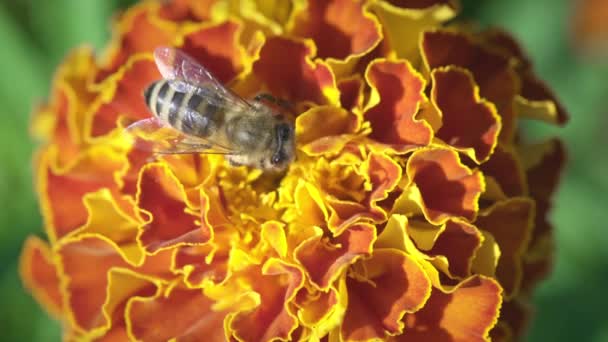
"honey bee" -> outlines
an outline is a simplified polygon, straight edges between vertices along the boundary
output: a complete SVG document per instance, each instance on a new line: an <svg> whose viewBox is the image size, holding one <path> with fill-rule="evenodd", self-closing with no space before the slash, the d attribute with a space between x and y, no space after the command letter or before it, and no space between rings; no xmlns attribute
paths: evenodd
<svg viewBox="0 0 608 342"><path fill-rule="evenodd" d="M196 153L223 154L232 165L245 165L266 170L280 171L285 169L295 157L295 140L293 123L284 117L279 107L285 108L286 104L268 94L260 94L249 102L222 85L208 70L182 51L171 47L158 47L154 53L155 62L163 78L150 84L145 90L143 95L146 103L154 117L135 122L125 129L128 133L139 139L138 147L163 154Z"/></svg>

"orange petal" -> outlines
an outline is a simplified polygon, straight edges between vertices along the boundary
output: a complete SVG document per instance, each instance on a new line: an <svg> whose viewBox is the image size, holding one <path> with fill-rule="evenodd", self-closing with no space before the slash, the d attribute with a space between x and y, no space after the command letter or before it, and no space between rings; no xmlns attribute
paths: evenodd
<svg viewBox="0 0 608 342"><path fill-rule="evenodd" d="M163 19L179 22L190 21L199 22L209 20L211 17L211 12L217 0L208 0L192 2L191 0L174 0L169 2L163 2L158 12L158 16Z"/></svg>
<svg viewBox="0 0 608 342"><path fill-rule="evenodd" d="M489 159L479 167L487 179L491 177L498 183L501 192L508 197L520 196L527 193L527 184L525 175L520 161L516 154L506 147L498 145Z"/></svg>
<svg viewBox="0 0 608 342"><path fill-rule="evenodd" d="M82 47L71 52L57 70L51 91L50 102L35 110L31 130L33 135L40 140L47 142L51 139L63 151L58 157L58 164L67 165L76 159L82 143L84 114L88 106L95 96L86 86L86 82L89 76L96 71L96 67L93 52L90 48Z"/></svg>
<svg viewBox="0 0 608 342"><path fill-rule="evenodd" d="M157 46L169 45L175 38L176 28L168 22L163 23L155 17L154 13L158 8L158 4L154 3L144 3L130 9L120 18L117 24L117 33L104 57L103 67L92 80L96 88L104 88L100 83L116 72L120 68L135 54L143 52L152 52Z"/></svg>
<svg viewBox="0 0 608 342"><path fill-rule="evenodd" d="M337 277L341 275L343 270L350 265L363 256L370 255L372 251L373 242L375 241L375 227L369 224L359 223L348 227L337 236L330 239L319 236L314 237L304 242L294 251L294 255L297 261L301 263L310 281L322 290L326 290Z"/></svg>
<svg viewBox="0 0 608 342"><path fill-rule="evenodd" d="M174 338L178 340L191 341L200 341L204 340L215 341L221 341L225 339L223 324L226 312L215 310L213 306L214 302L203 294L201 290L190 290L176 287L164 294L159 290L156 295L149 297L133 297L129 302L126 314L128 325L128 332L131 339L142 341L166 341Z"/></svg>
<svg viewBox="0 0 608 342"><path fill-rule="evenodd" d="M276 339L289 340L292 333L297 328L297 320L290 306L300 288L303 286L304 276L302 271L297 267L289 265L278 259L270 259L264 266L261 273L259 271L252 273L251 288L260 295L260 304L253 311L237 313L228 325L236 339L243 341L270 341Z"/></svg>
<svg viewBox="0 0 608 342"><path fill-rule="evenodd" d="M372 339L382 339L403 331L403 324L401 320L405 313L415 312L421 309L431 293L431 286L430 281L418 263L405 253L395 249L376 249L370 259L361 261L361 265L368 272L356 278L347 278L348 304L341 329L341 335L344 340L353 341L360 341Z"/></svg>
<svg viewBox="0 0 608 342"><path fill-rule="evenodd" d="M420 56L419 45L419 38L421 33L429 29L440 26L444 22L453 18L459 12L459 6L457 1L453 0L381 0L370 2L370 8L378 17L383 27L385 34L385 40L387 47L391 50L391 54L395 55L399 58L407 59L416 64L419 60Z"/></svg>
<svg viewBox="0 0 608 342"><path fill-rule="evenodd" d="M442 224L452 217L461 217L470 221L475 218L478 208L478 200L485 187L483 176L480 171L473 171L462 164L456 152L450 150L434 149L416 151L409 159L406 168L408 177L419 192L419 198L413 198L414 201L420 201L419 206L429 222L438 225Z"/></svg>
<svg viewBox="0 0 608 342"><path fill-rule="evenodd" d="M325 1L313 0L308 2L306 9L297 15L293 34L300 37L311 38L317 47L317 57L324 59L328 58L344 60L352 56L358 56L372 49L379 41L381 37L380 27L370 14L365 11L362 3L349 0L337 0Z"/></svg>
<svg viewBox="0 0 608 342"><path fill-rule="evenodd" d="M558 139L553 139L546 142L537 144L521 146L519 150L527 177L530 190L530 195L537 200L549 201L553 196L559 182L564 165L566 161L566 153L563 145Z"/></svg>
<svg viewBox="0 0 608 342"><path fill-rule="evenodd" d="M256 79L262 82L273 95L295 102L302 101L310 101L320 104L338 104L339 96L334 77L328 66L322 61L312 61L315 51L314 46L298 40L275 36L267 39L259 54L259 59L253 63L253 73Z"/></svg>
<svg viewBox="0 0 608 342"><path fill-rule="evenodd" d="M502 300L500 287L493 279L477 276L460 284L451 292L445 293L438 289L434 288L430 297L423 308L414 314L407 315L405 319L406 326L405 333L396 338L397 341L443 341L464 342L487 341L491 328L496 324Z"/></svg>
<svg viewBox="0 0 608 342"><path fill-rule="evenodd" d="M400 152L406 151L414 145L428 145L432 138L432 130L429 124L415 117L421 103L427 99L424 93L425 82L421 75L417 73L410 63L404 60L395 62L379 59L372 62L366 70L365 77L372 90L365 114L366 119L370 121L372 129L370 138L387 145Z"/></svg>
<svg viewBox="0 0 608 342"><path fill-rule="evenodd" d="M65 169L56 166L58 152L55 146L51 147L42 153L38 167L38 181L37 185L47 232L51 241L63 236L85 223L87 219L87 212L82 200L83 196L87 193L96 191L102 188L108 188L112 191L118 191L112 175L124 166L124 162L119 155L109 147L105 146L89 149Z"/></svg>
<svg viewBox="0 0 608 342"><path fill-rule="evenodd" d="M131 278L121 282L119 268L126 272L130 269L149 275L164 276L169 268L171 259L169 253L159 254L153 257L148 258L142 266L137 268L130 267L116 245L106 238L94 235L83 235L76 239L63 240L59 246L57 252L64 276L62 283L62 289L65 293L66 299L65 305L69 309L68 316L75 327L88 331L102 329L109 329L110 321L113 311L118 308L121 301L130 296L134 290L139 288L139 282L134 282ZM111 276L111 270L119 272Z"/></svg>
<svg viewBox="0 0 608 342"><path fill-rule="evenodd" d="M387 213L392 205L390 195L397 187L403 173L401 168L398 163L384 154L370 153L359 169L356 173L357 176L363 176L365 183L362 185L365 191L362 198L357 201L337 199L334 197L327 198L328 208L330 212L328 223L328 227L335 235L351 224L360 220L371 220L375 222L381 222L386 220ZM358 182L358 178L355 177L357 188L362 186Z"/></svg>
<svg viewBox="0 0 608 342"><path fill-rule="evenodd" d="M496 146L499 132L501 127L500 120L493 105L479 98L478 89L470 73L464 69L451 67L437 69L432 72L433 87L431 94L432 101L436 105L442 116L442 126L435 135L448 144L466 153L478 163L485 161L490 155Z"/></svg>
<svg viewBox="0 0 608 342"><path fill-rule="evenodd" d="M56 267L52 258L52 253L47 243L35 236L29 236L25 241L19 264L20 275L24 285L49 314L58 318L62 315L63 308L62 295L59 288L59 280Z"/></svg>
<svg viewBox="0 0 608 342"><path fill-rule="evenodd" d="M498 114L501 118L502 128L500 135L501 141L511 141L516 127L515 117L513 105L513 99L519 93L520 87L515 71L509 59L501 54L484 48L481 44L474 42L462 33L443 31L430 31L423 34L422 47L425 63L430 70L444 66L455 65L469 70L473 74L475 81L480 87L480 96L493 102L498 110Z"/></svg>
<svg viewBox="0 0 608 342"><path fill-rule="evenodd" d="M88 135L94 138L107 134L118 126L118 120L119 116L124 116L133 121L145 118L151 115L145 102L143 94L145 88L152 82L161 78L159 71L149 55L136 55L125 63L107 83L102 90L106 95L99 98L101 100L95 104L91 110L90 122L88 125Z"/></svg>
<svg viewBox="0 0 608 342"><path fill-rule="evenodd" d="M547 202L541 200L536 202L536 211L534 228L528 249L523 259L523 277L520 291L525 294L530 294L539 282L544 279L551 273L555 259L556 249L553 224L549 221L550 207Z"/></svg>
<svg viewBox="0 0 608 342"><path fill-rule="evenodd" d="M359 77L355 76L350 78L343 79L338 81L338 87L340 94L340 103L341 107L347 110L351 111L355 109L359 110L362 109L364 96L363 89L364 91L364 85L363 80Z"/></svg>
<svg viewBox="0 0 608 342"><path fill-rule="evenodd" d="M238 42L241 28L241 25L234 21L227 21L213 25L204 25L203 27L185 35L183 44L180 48L209 70L223 83L230 81L240 72L243 64L242 57L242 50Z"/></svg>
<svg viewBox="0 0 608 342"><path fill-rule="evenodd" d="M394 160L382 154L371 153L362 166L361 170L364 174L370 190L367 197L368 202L368 206L373 214L377 214L382 215L388 211L392 203L388 204L381 201L387 199L392 191L395 190L403 174L401 166Z"/></svg>
<svg viewBox="0 0 608 342"><path fill-rule="evenodd" d="M301 324L314 327L322 324L324 319L326 319L331 313L334 308L334 306L338 304L338 295L335 289L331 288L326 292L302 288L298 293L294 303L300 308L299 315Z"/></svg>
<svg viewBox="0 0 608 342"><path fill-rule="evenodd" d="M527 249L531 237L534 221L535 206L533 201L527 198L513 198L506 201L497 203L485 211L481 212L475 223L478 228L489 232L493 235L500 248L501 254L496 271L496 278L498 279L505 291L505 297L510 298L516 294L520 286L522 278L522 271L523 255Z"/></svg>
<svg viewBox="0 0 608 342"><path fill-rule="evenodd" d="M533 70L532 65L528 57L523 50L512 36L503 30L491 30L483 34L483 38L485 43L496 49L497 48L503 51L507 57L518 59L518 66L517 71L522 83L522 88L519 96L515 98L516 109L519 115L526 118L538 119L550 123L562 125L568 121L569 116L566 110L553 93L542 81L538 79Z"/></svg>
<svg viewBox="0 0 608 342"><path fill-rule="evenodd" d="M106 289L108 282L108 270L113 267L127 267L128 265L114 248L104 240L92 237L62 244L58 250L59 259L66 277L65 284L65 289L67 297L67 306L70 310L69 314L74 321L74 325L85 330L93 330L104 325L101 309L107 297Z"/></svg>
<svg viewBox="0 0 608 342"><path fill-rule="evenodd" d="M199 245L209 241L212 233L207 225L201 226L200 217L187 212L188 202L183 186L175 177L165 164L154 163L145 165L140 174L137 198L137 202L143 213L149 214L149 218L142 229L139 239L147 251L153 253L160 250L182 245Z"/></svg>
<svg viewBox="0 0 608 342"><path fill-rule="evenodd" d="M432 248L424 253L431 256L442 255L447 258L449 265L449 271L451 275L462 278L468 277L471 273L472 262L478 249L481 247L483 236L474 226L463 221L454 220L450 220L446 222L444 231L440 233Z"/></svg>
<svg viewBox="0 0 608 342"><path fill-rule="evenodd" d="M352 113L340 108L329 106L319 106L312 108L298 116L296 120L296 139L301 149L310 155L317 155L321 153L335 153L342 149L349 139L343 135L355 133L361 127L361 121L359 117Z"/></svg>

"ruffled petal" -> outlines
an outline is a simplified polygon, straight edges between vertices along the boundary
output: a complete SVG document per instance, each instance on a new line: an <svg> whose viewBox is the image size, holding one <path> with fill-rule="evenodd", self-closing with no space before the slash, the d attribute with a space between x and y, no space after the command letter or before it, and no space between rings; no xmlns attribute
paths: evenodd
<svg viewBox="0 0 608 342"><path fill-rule="evenodd" d="M299 12L295 19L294 27L292 33L297 36L312 39L317 47L317 57L328 60L334 71L339 75L345 74L353 68L360 57L373 49L380 41L382 37L381 27L376 18L366 10L362 2L356 2L348 0L340 0L322 1L314 0L309 1L305 9Z"/></svg>
<svg viewBox="0 0 608 342"><path fill-rule="evenodd" d="M302 271L297 267L289 265L278 259L270 259L263 267L260 273L251 274L252 278L250 283L253 291L257 292L260 297L259 306L250 312L240 312L229 321L228 326L234 338L240 341L269 341L275 339L288 340L297 326L297 320L289 303L293 301L298 291L303 285L304 277Z"/></svg>
<svg viewBox="0 0 608 342"><path fill-rule="evenodd" d="M100 89L105 88L104 80L116 72L134 55L144 52L152 52L156 47L170 44L174 39L177 29L175 25L169 22L163 22L156 17L156 12L160 6L155 3L149 2L138 5L120 17L116 26L116 33L110 46L105 53L103 66L92 80L94 87Z"/></svg>
<svg viewBox="0 0 608 342"><path fill-rule="evenodd" d="M518 66L517 70L522 83L522 88L520 93L515 99L515 107L518 115L524 118L530 118L544 121L550 123L564 125L568 120L569 116L566 110L553 93L536 75L533 70L532 65L528 57L513 37L504 31L500 30L491 30L482 36L483 41L495 49L499 49L505 53L507 57L515 57L518 61Z"/></svg>
<svg viewBox="0 0 608 342"><path fill-rule="evenodd" d="M499 144L491 156L486 162L479 166L485 177L488 186L483 196L493 200L502 200L508 197L522 196L528 193L526 174L525 174L519 158L511 149Z"/></svg>
<svg viewBox="0 0 608 342"><path fill-rule="evenodd" d="M326 291L336 278L341 275L345 268L355 262L360 258L371 254L373 243L375 240L375 228L368 224L359 223L351 226L346 229L339 235L329 239L320 235L312 238L304 242L295 250L294 255L297 261L302 264L307 276L312 284Z"/></svg>
<svg viewBox="0 0 608 342"><path fill-rule="evenodd" d="M409 341L413 340L428 341L448 341L461 342L488 341L490 329L496 324L502 302L500 286L492 279L478 276L470 279L458 285L453 291L445 293L438 289L434 288L425 306L420 311L405 317L405 333L394 340L398 341Z"/></svg>
<svg viewBox="0 0 608 342"><path fill-rule="evenodd" d="M52 253L47 243L35 236L30 236L25 241L19 267L20 275L25 287L29 290L36 299L47 312L53 316L59 318L63 312L63 301L62 294L59 287L60 281L55 264Z"/></svg>
<svg viewBox="0 0 608 342"><path fill-rule="evenodd" d="M146 251L151 253L181 245L201 245L208 241L211 237L212 232L209 226L201 224L200 214L191 213L192 205L189 203L183 187L171 172L165 164L147 164L142 170L140 176L137 199L138 206L144 214L149 216L142 229L139 238Z"/></svg>
<svg viewBox="0 0 608 342"><path fill-rule="evenodd" d="M479 86L480 95L493 103L496 107L501 120L502 128L500 132L500 140L508 142L512 140L515 131L516 119L513 106L515 96L520 92L521 85L510 59L497 52L484 48L482 44L461 33L446 31L428 31L422 35L422 48L425 64L430 70L445 66L455 65L469 70L474 77L475 81Z"/></svg>
<svg viewBox="0 0 608 342"><path fill-rule="evenodd" d="M483 235L479 232L475 226L459 220L448 220L443 230L438 236L431 249L424 252L430 256L445 256L447 263L447 270L444 270L448 275L460 278L465 278L471 275L472 262L483 241ZM458 249L453 247L458 245Z"/></svg>
<svg viewBox="0 0 608 342"><path fill-rule="evenodd" d="M306 101L311 101L318 104L332 104L337 105L339 101L339 94L334 76L332 72L325 62L312 60L316 53L314 45L300 40L278 37L268 37L259 53L259 59L253 63L253 76L243 82L247 84L255 84L259 87L260 82L274 95L293 102Z"/></svg>
<svg viewBox="0 0 608 342"><path fill-rule="evenodd" d="M370 7L373 12L377 15L385 30L387 43L398 58L404 58L416 62L420 59L419 44L419 37L421 33L430 28L435 27L441 23L451 19L459 12L459 7L456 1L448 0L419 0L415 1L401 0L382 0L371 2Z"/></svg>
<svg viewBox="0 0 608 342"><path fill-rule="evenodd" d="M87 193L96 191L103 188L107 188L115 192L117 188L113 175L124 166L124 159L118 153L107 146L99 146L88 150L84 153L72 164L60 168L57 164L57 156L59 152L55 145L50 148L42 152L38 162L38 173L37 190L41 200L42 211L46 229L51 241L62 237L86 223L87 219L87 212L82 197Z"/></svg>
<svg viewBox="0 0 608 342"><path fill-rule="evenodd" d="M107 331L111 325L112 313L121 300L128 298L134 292L139 290L138 283L127 281L121 290L114 289L110 270L121 268L126 270L131 269L117 246L109 240L100 236L92 235L83 235L76 239L63 240L57 251L58 259L62 273L62 290L64 294L65 305L68 310L68 317L74 326L94 334L103 331ZM138 272L151 275L165 276L171 261L170 254L166 253L149 258L142 266L137 268Z"/></svg>
<svg viewBox="0 0 608 342"><path fill-rule="evenodd" d="M134 297L128 302L126 316L129 338L140 341L166 341L172 339L191 341L201 340L220 341L225 339L223 324L227 312L220 310L214 309L214 301L205 296L201 290L192 290L173 287L165 293L159 288L155 295L148 297L140 296Z"/></svg>
<svg viewBox="0 0 608 342"><path fill-rule="evenodd" d="M398 250L392 249L376 249L371 258L360 262L361 269L366 270L353 278L349 277L346 282L348 293L348 306L341 329L341 338L346 341L363 341L371 339L382 339L402 332L404 326L401 320L406 313L416 312L421 309L429 297L431 290L430 282L425 273L415 260L408 255Z"/></svg>
<svg viewBox="0 0 608 342"><path fill-rule="evenodd" d="M332 154L340 151L350 140L354 139L353 134L361 128L361 119L356 115L341 108L329 106L317 106L299 115L296 121L296 139L304 152L310 155L328 154Z"/></svg>
<svg viewBox="0 0 608 342"><path fill-rule="evenodd" d="M412 203L419 208L430 223L438 225L442 224L450 218L463 218L471 221L476 217L478 209L478 200L485 187L483 175L480 171L473 171L462 164L456 152L450 150L436 149L425 149L413 153L407 163L406 170L410 185L397 201L393 210L397 213L407 213L417 209L412 207Z"/></svg>
<svg viewBox="0 0 608 342"><path fill-rule="evenodd" d="M103 89L103 93L92 107L88 118L89 122L85 127L86 136L92 138L98 138L107 134L118 127L118 121L119 117L123 116L132 122L141 119L149 117L150 113L143 96L144 90L152 82L161 78L161 76L151 56L147 54L138 54L129 59L106 83Z"/></svg>
<svg viewBox="0 0 608 342"><path fill-rule="evenodd" d="M496 271L496 277L504 289L506 298L510 298L516 294L521 284L523 256L528 247L533 229L535 209L534 202L527 198L513 198L506 201L498 203L480 213L475 223L478 228L490 232L500 247L501 254Z"/></svg>
<svg viewBox="0 0 608 342"><path fill-rule="evenodd" d="M471 74L465 69L453 67L435 69L432 73L433 87L431 93L432 100L441 114L442 120L442 125L436 136L456 149L465 153L479 164L489 158L497 144L501 126L500 119L494 106L490 103L479 98L479 90Z"/></svg>
<svg viewBox="0 0 608 342"><path fill-rule="evenodd" d="M372 131L369 137L400 152L406 152L415 146L428 145L432 139L433 133L429 124L422 120L417 119L416 115L422 102L427 101L424 92L425 82L421 75L416 72L409 62L405 61L394 62L382 59L371 62L366 71L366 80L372 89L369 102L366 107L364 115L365 119L370 121Z"/></svg>

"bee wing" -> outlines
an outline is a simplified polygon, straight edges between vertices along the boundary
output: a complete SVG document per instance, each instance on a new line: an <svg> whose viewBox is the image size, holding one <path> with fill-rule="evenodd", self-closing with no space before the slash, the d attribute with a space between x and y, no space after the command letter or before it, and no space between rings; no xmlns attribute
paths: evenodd
<svg viewBox="0 0 608 342"><path fill-rule="evenodd" d="M251 109L252 107L248 102L221 84L205 67L201 65L188 55L180 50L175 48L163 46L155 49L154 55L155 61L160 72L165 79L174 80L177 82L170 82L170 85L180 92L194 92L211 102L214 101L222 101L223 106L237 107L243 109ZM210 93L207 89L211 89Z"/></svg>
<svg viewBox="0 0 608 342"><path fill-rule="evenodd" d="M201 138L186 135L172 128L153 116L152 118L140 120L128 126L125 131L133 140L133 146L138 149L152 152L160 154L187 154L191 153L212 154L238 154L238 151Z"/></svg>

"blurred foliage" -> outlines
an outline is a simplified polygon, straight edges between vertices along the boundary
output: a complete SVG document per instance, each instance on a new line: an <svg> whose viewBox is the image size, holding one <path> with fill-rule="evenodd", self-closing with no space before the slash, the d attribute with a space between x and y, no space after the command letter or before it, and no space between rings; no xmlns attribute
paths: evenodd
<svg viewBox="0 0 608 342"><path fill-rule="evenodd" d="M572 48L569 30L571 10L575 0L463 0L463 17L476 21L482 26L501 26L513 33L531 57L538 72L553 88L571 112L572 120L565 129L550 128L543 124L525 123L524 129L535 139L551 135L563 136L569 151L569 162L552 216L557 229L558 256L553 275L541 287L536 296L536 317L530 333L529 341L608 341L608 315L601 313L608 304L608 295L602 295L608 276L608 235L602 229L608 201L608 157L601 148L608 145L608 111L603 103L608 93L608 63L580 57ZM34 106L45 99L51 82L53 71L64 55L74 46L85 43L102 48L110 35L110 16L118 9L135 2L131 0L0 0L0 41L4 45L0 54L0 102L4 119L0 127L0 161L0 245L0 297L2 304L0 315L4 341L48 341L60 339L59 325L47 316L23 289L17 275L17 265L22 242L28 234L41 234L42 223L32 186L31 157L35 146L28 135L29 114Z"/></svg>

